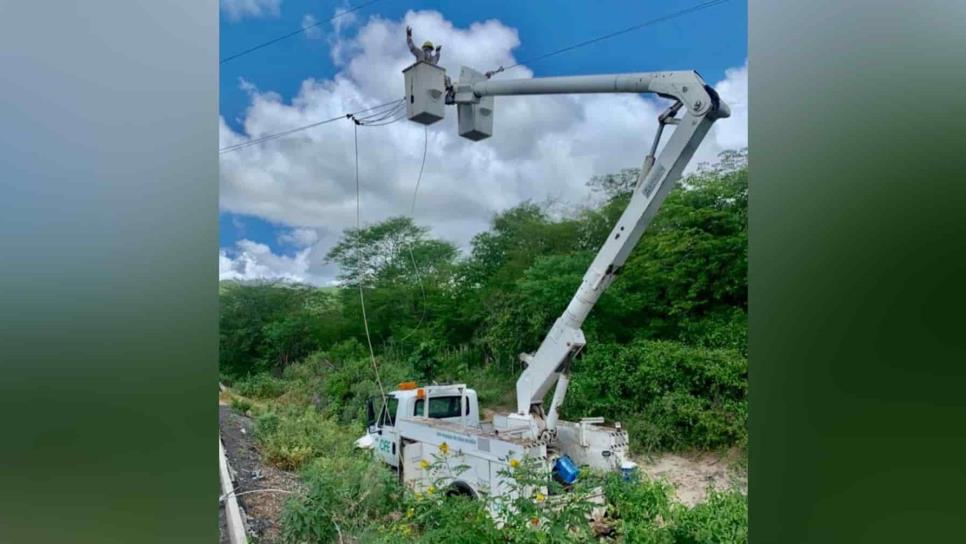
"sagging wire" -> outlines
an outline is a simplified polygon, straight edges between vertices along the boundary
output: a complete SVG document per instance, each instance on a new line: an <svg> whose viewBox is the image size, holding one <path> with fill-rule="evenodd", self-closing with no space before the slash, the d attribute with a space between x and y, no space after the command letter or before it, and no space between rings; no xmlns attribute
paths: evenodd
<svg viewBox="0 0 966 544"><path fill-rule="evenodd" d="M365 307L365 303L363 283L362 252L357 250L358 284L363 322L371 361L383 403L379 413L379 418L382 418L383 414L387 409L387 400L386 396L375 357L370 334ZM361 204L359 173L358 130L359 122L353 123L354 139L355 167L356 207L356 231L358 234L361 230Z"/></svg>
<svg viewBox="0 0 966 544"><path fill-rule="evenodd" d="M349 116L357 126L384 126L401 121L407 117L404 100L399 100L393 107L365 116L357 116L353 115Z"/></svg>
<svg viewBox="0 0 966 544"><path fill-rule="evenodd" d="M407 118L405 111L403 113L383 122L371 123L360 123L360 126L377 127L385 126L399 122Z"/></svg>
<svg viewBox="0 0 966 544"><path fill-rule="evenodd" d="M362 118L373 117L404 105L404 99L398 99L393 101L381 104L351 113L344 114L331 118L275 133L269 134L253 139L224 147L219 149L219 153L222 154L252 146L265 142L274 140L280 138L305 130L344 119L355 119L360 113L372 112Z"/></svg>
<svg viewBox="0 0 966 544"><path fill-rule="evenodd" d="M389 118L398 116L405 108L404 100L401 99L394 103L390 103L390 107L381 109L363 116L359 116L351 113L348 117L353 120L358 124L368 124L382 121Z"/></svg>
<svg viewBox="0 0 966 544"><path fill-rule="evenodd" d="M399 341L400 343L408 339L419 330L426 316L427 300L425 286L421 278L417 264L412 249L412 244L407 244L407 247L413 268L415 278L420 288L422 296L422 309L420 317L415 328ZM414 188L409 213L411 220L415 221L415 215L414 215L418 192L423 174L427 156L428 144L428 126L424 125L424 149L418 176Z"/></svg>

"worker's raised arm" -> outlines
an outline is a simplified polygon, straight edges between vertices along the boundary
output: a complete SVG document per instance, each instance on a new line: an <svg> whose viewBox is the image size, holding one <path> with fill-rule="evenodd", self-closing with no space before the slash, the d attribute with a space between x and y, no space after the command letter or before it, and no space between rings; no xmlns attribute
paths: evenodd
<svg viewBox="0 0 966 544"><path fill-rule="evenodd" d="M414 54L418 61L421 57L421 49L417 48L413 41L412 36L412 28L408 26L406 28L407 39L407 43L408 47L412 54Z"/></svg>

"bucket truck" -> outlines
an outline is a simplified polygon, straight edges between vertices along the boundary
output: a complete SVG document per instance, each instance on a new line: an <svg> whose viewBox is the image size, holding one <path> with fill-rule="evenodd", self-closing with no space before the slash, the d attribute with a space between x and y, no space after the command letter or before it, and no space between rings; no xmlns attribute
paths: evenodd
<svg viewBox="0 0 966 544"><path fill-rule="evenodd" d="M466 470L454 478L447 492L476 496L483 492L508 493L507 466L514 459L537 459L551 476L568 485L578 479L579 465L598 470L634 471L635 465L628 456L628 433L617 423L608 427L602 418L586 417L577 422L563 421L558 415L566 396L571 368L586 343L580 327L602 294L617 277L629 255L716 119L729 117L729 108L695 71L681 71L522 79L492 79L464 66L458 82L448 86L443 67L419 61L404 70L407 116L414 122L430 124L443 119L446 105L457 106L459 135L477 142L492 135L495 96L577 93L654 93L673 102L658 118L657 133L646 156L631 199L586 272L575 295L534 353L519 355L526 367L516 384L516 410L481 422L476 392L464 384L420 386L409 382L378 400L380 407L368 402L368 431L356 445L372 448L379 459L396 468L403 482L418 491L427 488L432 482L426 468L439 451L450 452ZM675 127L658 155L659 142L666 126ZM544 398L554 389L550 403L544 407Z"/></svg>

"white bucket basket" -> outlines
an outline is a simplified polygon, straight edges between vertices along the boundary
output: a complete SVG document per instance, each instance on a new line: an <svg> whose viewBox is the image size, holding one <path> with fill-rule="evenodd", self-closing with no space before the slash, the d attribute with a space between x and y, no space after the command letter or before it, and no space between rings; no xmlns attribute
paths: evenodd
<svg viewBox="0 0 966 544"><path fill-rule="evenodd" d="M458 104L458 128L460 136L475 141L482 140L491 136L493 131L494 98L490 96L478 98L477 103L464 103ZM461 71L459 84L462 90L467 93L472 92L472 85L479 81L483 81L487 78L483 74L464 66Z"/></svg>
<svg viewBox="0 0 966 544"><path fill-rule="evenodd" d="M403 70L406 92L405 100L408 119L426 125L434 123L444 118L445 78L445 70L441 67L423 62L418 62Z"/></svg>

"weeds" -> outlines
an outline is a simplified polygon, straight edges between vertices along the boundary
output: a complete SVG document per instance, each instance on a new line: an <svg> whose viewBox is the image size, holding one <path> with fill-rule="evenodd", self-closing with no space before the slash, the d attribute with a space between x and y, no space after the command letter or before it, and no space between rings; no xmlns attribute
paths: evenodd
<svg viewBox="0 0 966 544"><path fill-rule="evenodd" d="M232 397L230 402L230 406L235 410L242 413L247 413L253 406L252 402L247 399L239 397Z"/></svg>
<svg viewBox="0 0 966 544"><path fill-rule="evenodd" d="M747 541L747 501L740 492L709 491L707 501L690 509L674 500L671 485L646 479L627 482L618 474L596 475L584 471L579 482L567 490L552 478L543 464L527 459L506 459L502 474L510 483L501 495L484 491L476 498L450 494L453 484L467 468L447 447L438 450L426 464L431 485L417 491L401 487L393 470L375 461L369 452L354 451L353 441L365 431L355 418L345 417L378 389L373 382L365 383L362 363L336 359L331 352L315 355L286 369L282 378L253 379L248 387L267 394L280 383L283 392L269 400L246 406L256 419L255 433L266 461L286 470L299 470L305 491L287 500L282 519L284 541L295 543L334 542L398 542L460 544L535 544L603 541L634 543L741 543ZM709 361L698 361L668 370L671 381L707 380L722 382L718 391L726 391L729 372L714 368L722 361L712 354ZM701 420L702 409L697 409L690 429L724 432L714 426L715 418ZM327 390L344 392L318 405L312 400ZM406 365L388 363L397 376L405 376ZM342 346L340 355L353 357L351 346ZM647 430L663 437L660 428ZM236 398L233 403L249 402Z"/></svg>
<svg viewBox="0 0 966 544"><path fill-rule="evenodd" d="M262 445L262 453L266 461L284 470L297 470L313 459L323 457L335 457L346 455L351 451L352 443L351 428L347 429L310 408L301 409L276 405L273 409L258 416L256 423L256 435Z"/></svg>
<svg viewBox="0 0 966 544"><path fill-rule="evenodd" d="M356 454L336 457L321 457L314 460L300 475L308 490L305 494L289 501L283 514L283 537L286 542L331 542L340 541L348 535L356 535L369 529L374 525L381 525L401 498L401 490L390 470L366 456Z"/></svg>

